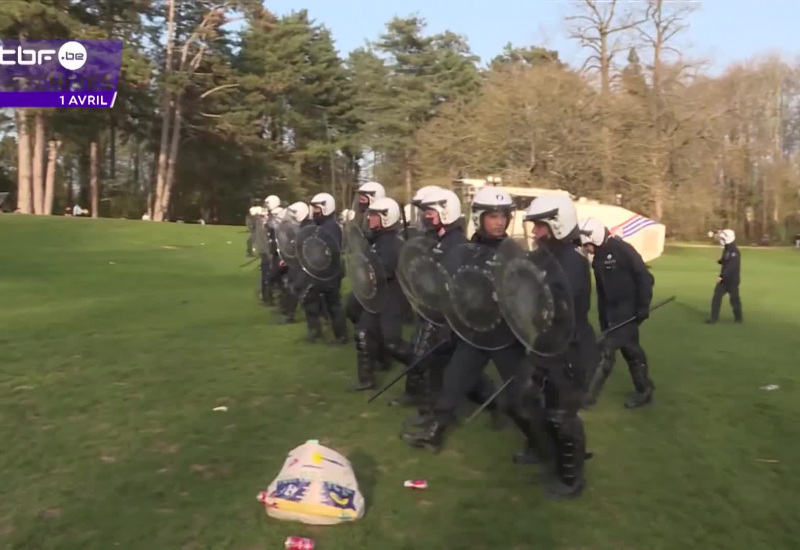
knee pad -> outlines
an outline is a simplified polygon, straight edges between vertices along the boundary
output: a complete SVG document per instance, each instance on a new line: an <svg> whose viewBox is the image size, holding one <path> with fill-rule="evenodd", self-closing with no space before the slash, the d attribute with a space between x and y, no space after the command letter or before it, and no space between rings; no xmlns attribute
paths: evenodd
<svg viewBox="0 0 800 550"><path fill-rule="evenodd" d="M354 338L355 342L356 350L359 352L364 353L372 351L371 340L367 331L362 329L357 331Z"/></svg>

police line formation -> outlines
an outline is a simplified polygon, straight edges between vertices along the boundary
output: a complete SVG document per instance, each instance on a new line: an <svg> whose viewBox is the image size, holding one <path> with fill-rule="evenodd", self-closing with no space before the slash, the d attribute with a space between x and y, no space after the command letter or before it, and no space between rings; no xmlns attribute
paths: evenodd
<svg viewBox="0 0 800 550"><path fill-rule="evenodd" d="M524 219L533 223L534 250L525 250L506 234L515 209L511 196L499 187L481 187L469 208L476 232L468 241L459 198L453 191L433 186L421 188L411 202L419 211L418 223L407 224L400 206L377 181L365 183L357 190L354 208L336 217L334 198L325 192L283 208L274 194L250 210L248 256L255 247L261 259L260 295L265 305L275 305L274 294L287 323L294 323L299 304L305 313L310 343L322 341L322 317L329 319L336 345L348 342L347 318L354 324L358 379L349 392L366 392L377 388L376 372L390 369L394 359L407 366L399 376L370 398L371 402L395 382L405 378L405 391L390 405L416 408L417 414L404 422L400 438L412 447L442 450L447 435L457 423L457 409L465 398L489 410L493 430L501 428L504 415L510 418L523 435L525 447L512 458L516 464L539 464L544 494L551 498L579 497L585 485L586 436L578 409L592 407L611 372L618 349L628 364L634 388L624 405L631 410L651 403L655 386L648 373L648 357L639 342L639 327L655 308L675 298L652 305L654 280L637 251L594 218L578 220L575 206L568 196L544 196L532 200ZM725 229L716 235L724 249L709 322L717 322L722 296L728 292L736 321L742 321L738 289L740 259L733 232ZM592 288L590 266L595 276L601 334L597 335L589 321ZM483 371L491 360L504 383L498 390ZM343 306L339 289L346 273L352 289ZM412 319L416 330L410 343L403 339L402 327Z"/></svg>

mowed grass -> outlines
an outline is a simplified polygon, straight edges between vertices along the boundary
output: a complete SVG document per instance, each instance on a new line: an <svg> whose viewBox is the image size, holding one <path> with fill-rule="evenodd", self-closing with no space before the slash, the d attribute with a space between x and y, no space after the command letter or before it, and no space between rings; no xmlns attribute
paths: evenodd
<svg viewBox="0 0 800 550"><path fill-rule="evenodd" d="M0 549L242 549L279 549L287 535L311 536L319 549L387 549L756 549L798 548L800 532L798 461L800 457L797 340L800 323L800 254L785 250L743 250L744 325L733 325L727 301L719 326L704 326L717 269L718 248L673 248L653 264L656 300L677 293L678 300L655 313L642 332L657 390L654 406L634 412L621 407L631 382L621 357L597 408L583 414L593 458L587 465L588 489L579 501L555 503L542 500L533 469L512 465L510 458L522 443L512 428L491 433L487 418L454 432L441 456L407 448L396 436L405 413L341 391L355 377L354 349L304 344L304 325L284 326L254 299L256 273L245 262L243 228L11 216L0 216ZM314 437L350 457L368 504L366 517L351 525L317 528L269 519L255 497L276 476L288 450ZM427 478L429 490L412 492L401 485L407 479ZM760 385L779 384L778 391L761 391ZM211 412L222 404L229 412Z"/></svg>

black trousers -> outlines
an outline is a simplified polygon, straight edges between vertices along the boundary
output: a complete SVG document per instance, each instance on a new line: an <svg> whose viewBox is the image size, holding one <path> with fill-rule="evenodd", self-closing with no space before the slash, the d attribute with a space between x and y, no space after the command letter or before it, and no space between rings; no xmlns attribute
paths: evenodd
<svg viewBox="0 0 800 550"><path fill-rule="evenodd" d="M742 306L739 291L739 284L726 283L724 280L717 284L714 290L711 307L711 320L718 321L722 298L726 294L728 294L731 307L736 321L742 321Z"/></svg>
<svg viewBox="0 0 800 550"><path fill-rule="evenodd" d="M578 413L584 394L584 377L579 359L587 353L575 342L563 356L548 358L532 358L533 374L523 393L523 406L530 428L529 444L539 456L545 468L545 473L553 476L561 482L571 486L583 479L586 439L583 423Z"/></svg>
<svg viewBox="0 0 800 550"><path fill-rule="evenodd" d="M345 302L345 313L347 318L355 325L357 324L363 308L358 300L352 292L347 294Z"/></svg>
<svg viewBox="0 0 800 550"><path fill-rule="evenodd" d="M340 339L346 337L346 329L343 309L342 308L340 291L338 287L327 284L318 284L313 282L306 285L299 298L305 313L309 331L317 335L321 334L321 316L325 314L330 317L332 327L335 338Z"/></svg>
<svg viewBox="0 0 800 550"><path fill-rule="evenodd" d="M647 362L646 354L639 342L639 328L636 322L632 322L609 333L603 341L601 352L604 360L610 359L613 364L616 351L619 350L626 362L629 366ZM626 319L616 319L610 322L611 327Z"/></svg>
<svg viewBox="0 0 800 550"><path fill-rule="evenodd" d="M462 401L480 385L484 369L490 360L494 363L503 381L514 378L505 391L507 397L503 402L505 411L526 436L530 437L529 423L525 420L521 409L522 403L522 393L526 379L530 378L531 369L524 360L526 352L522 344L517 342L503 349L492 351L477 348L462 340L459 340L451 358L444 371L442 389L434 408L434 417L440 423L446 425L454 423L456 410Z"/></svg>
<svg viewBox="0 0 800 550"><path fill-rule="evenodd" d="M449 327L439 326L419 317L412 344L412 362L417 364L406 376L405 392L408 396L416 398L418 402L418 412L422 415L430 414L434 409L437 401L443 390L445 370L454 353L458 340L453 337ZM482 370L480 376L474 386L467 391L466 398L475 404L483 404L495 392L495 384ZM493 410L497 408L498 399L492 402L486 409Z"/></svg>

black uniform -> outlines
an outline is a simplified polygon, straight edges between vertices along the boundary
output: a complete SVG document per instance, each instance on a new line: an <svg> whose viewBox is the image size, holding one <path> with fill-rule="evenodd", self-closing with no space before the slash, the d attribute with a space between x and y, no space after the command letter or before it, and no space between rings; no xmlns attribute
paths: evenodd
<svg viewBox="0 0 800 550"><path fill-rule="evenodd" d="M358 391L375 388L375 371L378 363L386 361L387 355L397 358L407 365L410 360L411 350L409 344L402 339L402 329L403 321L409 306L396 277L396 272L400 251L403 241L396 227L368 232L367 239L381 263L387 281L385 305L379 313L373 313L363 309L358 316L355 338L357 357L358 384L352 389Z"/></svg>
<svg viewBox="0 0 800 550"><path fill-rule="evenodd" d="M336 277L327 281L321 281L310 278L300 294L299 299L305 312L308 329L308 340L315 343L322 335L321 316L324 312L330 317L332 328L337 342L342 343L346 342L347 337L345 320L341 302L340 288L343 273L341 273ZM333 214L326 216L315 217L314 222L324 231L328 232L333 238L340 251L342 244L342 232Z"/></svg>
<svg viewBox="0 0 800 550"><path fill-rule="evenodd" d="M729 297L735 320L738 324L742 322L742 306L739 293L741 262L740 252L735 243L726 244L721 257L718 262L721 266L720 276L721 281L717 283L713 295L711 309L711 315L709 322L714 323L718 321L722 297L727 293Z"/></svg>
<svg viewBox="0 0 800 550"><path fill-rule="evenodd" d="M583 423L578 414L585 387L585 371L589 365L596 364L598 353L594 330L588 320L588 315L591 305L591 276L588 263L570 240L560 241L550 239L544 241L544 245L550 250L566 275L572 292L575 328L566 351L556 356L550 357L529 356L533 369L532 384L526 388L524 399L532 426L529 442L537 451L540 460L545 460L545 479L547 492L553 496L578 496L584 487L583 470L586 455L586 443Z"/></svg>
<svg viewBox="0 0 800 550"><path fill-rule="evenodd" d="M393 400L391 404L397 405L412 404L418 406L419 418L411 423L416 425L431 414L442 389L445 368L450 360L456 348L458 339L448 325L438 326L419 315L412 343L412 362L417 362L424 356L431 353L407 374L404 397L399 400ZM458 222L445 228L445 232L438 238L438 242L432 252L439 261L449 252L458 246L467 242L462 223ZM483 404L496 390L493 383L485 373L481 372L479 379L467 393L467 398L478 405ZM499 420L497 403L493 400L487 408L493 413L493 423L497 424Z"/></svg>
<svg viewBox="0 0 800 550"><path fill-rule="evenodd" d="M615 361L616 349L620 350L627 363L637 395L630 397L625 404L630 408L643 405L649 402L655 387L648 375L647 357L639 342L639 326L648 316L653 293L654 280L637 251L628 243L616 237L607 237L604 245L596 247L592 264L598 293L598 307L600 326L603 331L636 316L636 322L629 323L607 334L601 345L602 358L590 383L586 402L589 406L594 403L605 381L611 373Z"/></svg>
<svg viewBox="0 0 800 550"><path fill-rule="evenodd" d="M403 439L413 446L428 446L438 451L442 446L446 429L456 421L455 413L459 404L479 383L484 369L490 360L494 363L503 381L515 377L508 390L509 398L505 401L506 407L505 411L526 435L530 435L530 425L524 418L519 406L521 402L520 392L523 386L524 377L518 375L524 366L525 348L520 342L515 340L512 344L502 349L490 351L478 348L459 338L449 363L444 371L442 389L434 407L433 421L419 434L404 434ZM482 237L477 231L472 237L471 242L496 249L507 236L497 239Z"/></svg>
<svg viewBox="0 0 800 550"><path fill-rule="evenodd" d="M271 219L266 224L269 242L269 255L262 254L262 300L265 305L274 305L274 295L276 291L280 291L282 286L282 281L287 272L287 268L281 265L276 241L274 224L278 222Z"/></svg>
<svg viewBox="0 0 800 550"><path fill-rule="evenodd" d="M245 219L246 225L248 232L248 237L246 243L246 257L254 257L254 243L255 237L254 233L256 220L254 216L247 214Z"/></svg>
<svg viewBox="0 0 800 550"><path fill-rule="evenodd" d="M294 323L297 306L302 292L307 288L312 279L304 272L297 259L295 258L285 260L287 270L285 280L285 289L282 298L283 302L282 307L286 323ZM315 223L311 220L307 219L300 222L300 228L306 227Z"/></svg>

